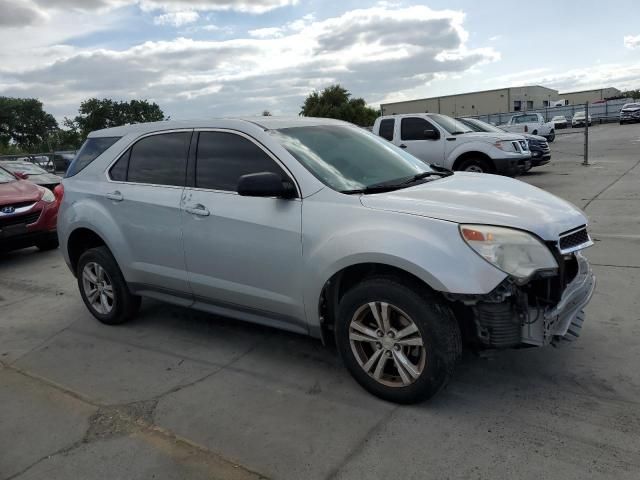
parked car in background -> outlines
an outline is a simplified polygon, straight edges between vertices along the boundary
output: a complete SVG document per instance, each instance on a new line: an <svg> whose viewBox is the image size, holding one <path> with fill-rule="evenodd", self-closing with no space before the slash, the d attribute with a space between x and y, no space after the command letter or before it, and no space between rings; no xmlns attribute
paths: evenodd
<svg viewBox="0 0 640 480"><path fill-rule="evenodd" d="M628 103L623 106L620 112L620 125L627 123L634 123L640 121L640 102L636 103Z"/></svg>
<svg viewBox="0 0 640 480"><path fill-rule="evenodd" d="M566 117L561 115L557 116L554 116L550 121L554 126L555 130L562 129L566 129L568 126L568 122Z"/></svg>
<svg viewBox="0 0 640 480"><path fill-rule="evenodd" d="M416 402L434 395L450 380L464 344L482 349L548 345L576 339L584 322L583 310L595 289L595 278L581 250L591 245L583 211L541 189L509 178L433 168L394 145L349 123L330 119L255 117L243 119L137 124L92 132L66 175L58 223L62 254L77 279L80 295L91 314L104 324L118 324L135 317L142 295L240 320L268 325L335 342L349 372L367 391L387 400L402 403Z"/></svg>
<svg viewBox="0 0 640 480"><path fill-rule="evenodd" d="M553 122L546 122L541 114L537 113L526 113L512 116L507 123L499 126L505 130L517 133L530 133L534 135L539 135L545 137L549 142L553 142L555 139L555 128Z"/></svg>
<svg viewBox="0 0 640 480"><path fill-rule="evenodd" d="M67 151L63 152L54 152L52 160L56 172L65 173L70 165L74 158L76 153L72 151Z"/></svg>
<svg viewBox="0 0 640 480"><path fill-rule="evenodd" d="M530 161L526 162L523 171L527 171L531 168L549 163L551 158L551 153L549 145L546 139L540 136L528 134L522 134L522 137L528 142L528 146L531 153L531 157ZM472 118L458 118L458 120L466 125L473 130L479 132L491 132L498 133L505 132L505 130L480 120Z"/></svg>
<svg viewBox="0 0 640 480"><path fill-rule="evenodd" d="M572 119L572 128L580 127L584 127L586 122L585 115L585 111L583 110L584 111L579 111L575 113ZM590 114L588 117L588 125L591 126L592 124L592 118Z"/></svg>
<svg viewBox="0 0 640 480"><path fill-rule="evenodd" d="M58 244L56 229L57 215L59 206L53 191L19 178L9 171L0 166L0 250L8 250L36 246L42 250L57 248Z"/></svg>
<svg viewBox="0 0 640 480"><path fill-rule="evenodd" d="M26 161L0 161L0 165L20 178L27 179L33 183L47 188L53 191L56 186L61 183L62 178L54 174L48 172L36 164Z"/></svg>
<svg viewBox="0 0 640 480"><path fill-rule="evenodd" d="M526 142L521 136L502 131L498 133L477 133L464 124L448 116L428 113L430 114L411 114L384 116L377 118L374 124L373 133L382 137L427 163L452 170L469 171L481 173L494 173L513 176L526 167L525 162L529 161L531 155Z"/></svg>

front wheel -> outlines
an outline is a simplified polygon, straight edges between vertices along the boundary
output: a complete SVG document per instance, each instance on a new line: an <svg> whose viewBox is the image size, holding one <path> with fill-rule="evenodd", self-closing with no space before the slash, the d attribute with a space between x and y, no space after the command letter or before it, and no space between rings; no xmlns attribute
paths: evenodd
<svg viewBox="0 0 640 480"><path fill-rule="evenodd" d="M461 352L461 343L459 327L448 306L425 288L418 285L411 286L394 277L374 277L361 282L346 293L340 302L337 316L336 335L337 346L347 368L358 383L372 394L389 401L405 404L415 403L432 397L449 381Z"/></svg>
<svg viewBox="0 0 640 480"><path fill-rule="evenodd" d="M551 131L547 137L547 141L550 143L551 143L555 140L556 136L555 132L556 131L552 130Z"/></svg>
<svg viewBox="0 0 640 480"><path fill-rule="evenodd" d="M85 251L79 258L76 274L79 288L84 303L94 317L104 324L113 325L124 323L136 314L140 306L141 300L139 296L132 295L116 262L108 248L104 247L96 247Z"/></svg>

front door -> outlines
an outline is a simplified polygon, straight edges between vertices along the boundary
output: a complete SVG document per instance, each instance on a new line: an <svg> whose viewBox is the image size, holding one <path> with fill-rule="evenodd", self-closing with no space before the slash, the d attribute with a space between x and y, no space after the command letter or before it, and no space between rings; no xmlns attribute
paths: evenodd
<svg viewBox="0 0 640 480"><path fill-rule="evenodd" d="M444 140L438 128L426 119L422 117L402 117L399 128L399 141L398 146L405 149L414 156L429 164L434 164L440 166L444 166L445 153L444 144ZM438 133L435 139L425 139L425 131L432 130Z"/></svg>
<svg viewBox="0 0 640 480"><path fill-rule="evenodd" d="M192 157L195 163L193 185L185 189L182 201L182 219L185 256L191 286L197 301L219 307L221 313L306 332L301 283L302 246L301 229L301 198L288 199L241 196L237 194L238 179L242 175L261 172L275 172L286 178L291 176L259 145L246 135L225 131L203 131L198 134L196 154Z"/></svg>

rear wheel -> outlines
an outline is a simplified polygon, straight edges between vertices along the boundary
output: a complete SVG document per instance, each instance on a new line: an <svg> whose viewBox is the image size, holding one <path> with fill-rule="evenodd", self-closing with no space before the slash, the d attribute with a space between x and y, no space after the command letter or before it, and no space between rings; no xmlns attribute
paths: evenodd
<svg viewBox="0 0 640 480"><path fill-rule="evenodd" d="M372 394L389 401L407 404L427 399L437 393L450 379L461 351L460 332L456 321L448 307L434 295L420 286L411 287L394 277L374 277L360 283L345 294L340 303L337 316L336 335L337 346L348 370L358 383Z"/></svg>
<svg viewBox="0 0 640 480"><path fill-rule="evenodd" d="M121 324L136 315L141 302L141 298L130 293L120 270L110 251L105 247L96 247L85 251L79 258L76 275L78 284L83 301L94 317L103 323L111 325Z"/></svg>
<svg viewBox="0 0 640 480"><path fill-rule="evenodd" d="M555 139L556 135L554 130L551 130L550 134L547 137L548 142L552 143Z"/></svg>
<svg viewBox="0 0 640 480"><path fill-rule="evenodd" d="M492 170L486 160L478 158L469 158L462 161L459 166L458 170L477 173L491 173Z"/></svg>

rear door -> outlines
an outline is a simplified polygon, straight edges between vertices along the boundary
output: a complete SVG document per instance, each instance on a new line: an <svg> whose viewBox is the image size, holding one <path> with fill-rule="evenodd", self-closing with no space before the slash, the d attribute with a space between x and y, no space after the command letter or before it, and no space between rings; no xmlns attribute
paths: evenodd
<svg viewBox="0 0 640 480"><path fill-rule="evenodd" d="M139 289L160 289L168 293L191 297L183 253L180 211L180 203L185 182L187 156L192 130L153 133L138 140L109 168L109 178L103 197L103 203L120 230L124 245L121 246L127 261L125 268L129 274L127 280Z"/></svg>
<svg viewBox="0 0 640 480"><path fill-rule="evenodd" d="M402 117L400 121L400 127L397 131L398 142L393 142L416 157L427 163L443 166L445 156L444 139L438 127L423 117ZM439 136L435 139L425 139L425 130L434 130Z"/></svg>
<svg viewBox="0 0 640 480"><path fill-rule="evenodd" d="M218 130L197 132L197 148L190 158L189 177L190 184L185 190L182 203L182 219L186 260L191 287L198 301L208 304L210 309L219 313L286 328L306 332L302 294L301 266L302 262L301 212L302 202L300 198L289 199L241 196L237 194L238 180L242 175L263 172L272 172L293 183L293 178L275 158L254 139L238 132Z"/></svg>

